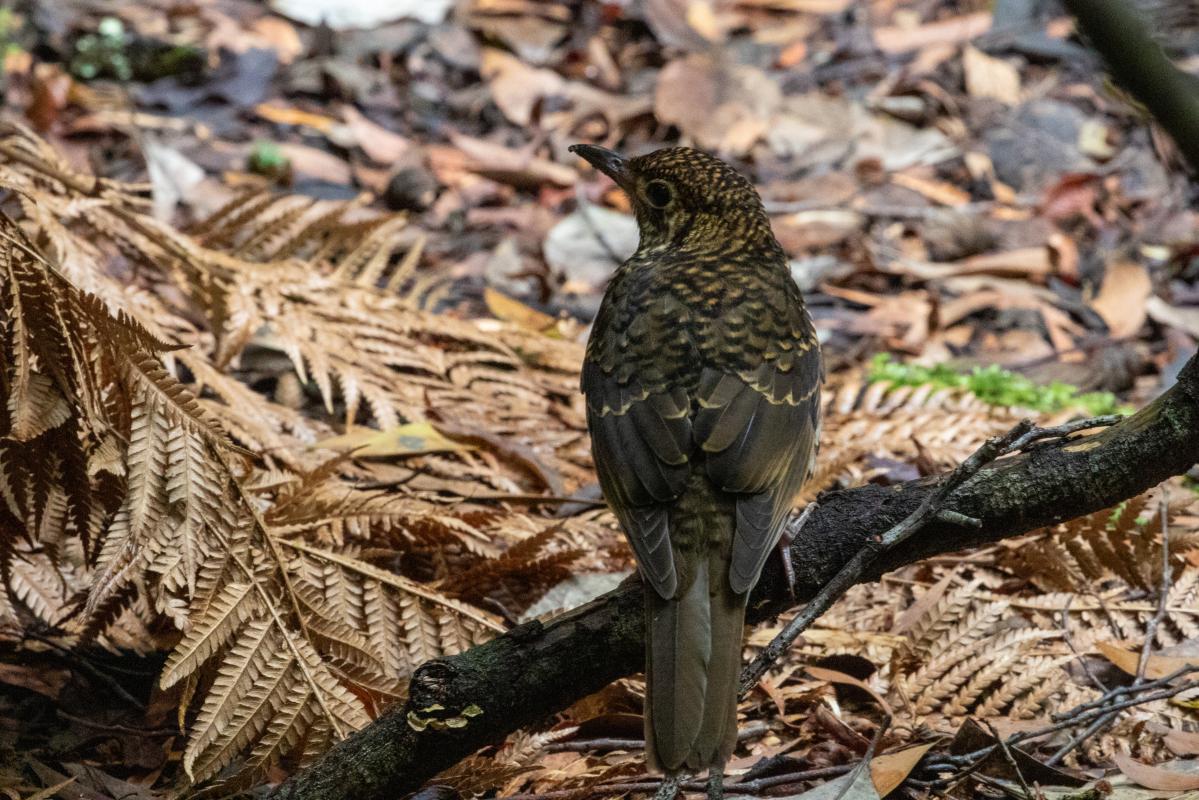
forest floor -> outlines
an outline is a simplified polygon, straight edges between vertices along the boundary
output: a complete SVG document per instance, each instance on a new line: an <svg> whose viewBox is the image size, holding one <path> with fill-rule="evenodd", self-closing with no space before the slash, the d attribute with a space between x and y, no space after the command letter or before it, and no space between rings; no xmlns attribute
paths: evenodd
<svg viewBox="0 0 1199 800"><path fill-rule="evenodd" d="M3 238L21 252L7 274L0 491L23 535L0 526L0 572L12 589L0 602L0 794L18 800L174 797L196 783L260 791L396 700L414 666L608 590L632 571L631 559L595 488L576 378L581 346L609 275L638 242L626 197L566 149L590 141L633 154L683 143L723 156L756 183L819 331L829 377L821 467L804 495L871 482L887 485L943 471L1025 415L1047 423L1138 408L1168 388L1199 342L1199 195L1171 141L1111 82L1056 3L810 0L592 2L245 0L27 0L0 10L5 118L0 138ZM1199 663L1199 475L1192 473L1108 511L974 552L932 559L851 591L741 705L743 737L729 771L739 795L799 797L830 779L844 781L847 797L1168 797L1199 789L1199 686L1113 714L1102 727L1050 731L1064 711ZM437 777L438 797L636 796L649 786L640 745L642 684L623 680ZM1142 1L1144 15L1181 68L1199 75L1199 16L1183 5ZM75 319L50 321L20 270L43 274ZM970 768L966 754L1013 734L1027 742ZM867 789L853 771L888 716ZM25 332L79 344L27 356ZM64 377L97 374L95 398ZM767 644L778 624L754 629L749 649Z"/></svg>

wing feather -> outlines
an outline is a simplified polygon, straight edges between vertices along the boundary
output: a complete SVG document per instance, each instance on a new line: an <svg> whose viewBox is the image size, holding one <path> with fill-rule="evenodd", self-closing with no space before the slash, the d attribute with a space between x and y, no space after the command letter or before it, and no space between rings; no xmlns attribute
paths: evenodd
<svg viewBox="0 0 1199 800"><path fill-rule="evenodd" d="M692 437L688 395L677 390L650 393L632 381L622 384L617 375L605 372L600 365L590 361L583 366L582 387L587 399L587 414L597 472L602 489L624 529L645 580L663 598L674 597L678 581L669 540L669 507L682 492L689 473Z"/></svg>
<svg viewBox="0 0 1199 800"><path fill-rule="evenodd" d="M822 378L818 356L813 349L784 360L764 362L758 369L734 375L707 368L700 381L699 407L694 424L696 442L705 454L705 470L720 488L737 494L737 519L729 576L734 593L751 589L777 540L793 499L811 472L817 442L820 410L819 387Z"/></svg>

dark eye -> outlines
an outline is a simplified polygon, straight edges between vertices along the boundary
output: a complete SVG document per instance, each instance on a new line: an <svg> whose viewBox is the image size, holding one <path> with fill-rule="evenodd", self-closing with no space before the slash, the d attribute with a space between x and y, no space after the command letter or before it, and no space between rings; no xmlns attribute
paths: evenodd
<svg viewBox="0 0 1199 800"><path fill-rule="evenodd" d="M669 185L663 181L656 180L648 183L645 189L646 198L651 205L658 208L663 208L670 204L673 197L673 193Z"/></svg>

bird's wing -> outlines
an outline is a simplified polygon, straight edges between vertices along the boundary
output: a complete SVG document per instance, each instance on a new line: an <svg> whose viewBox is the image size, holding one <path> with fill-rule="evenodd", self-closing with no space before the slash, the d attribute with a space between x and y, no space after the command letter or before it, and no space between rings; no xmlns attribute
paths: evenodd
<svg viewBox="0 0 1199 800"><path fill-rule="evenodd" d="M636 556L643 577L663 599L673 597L678 585L669 538L667 506L681 494L690 471L691 432L690 399L682 388L651 393L634 380L622 381L590 359L583 366L582 388L587 400L587 415L597 473L605 496L622 524Z"/></svg>
<svg viewBox="0 0 1199 800"><path fill-rule="evenodd" d="M694 418L693 438L705 454L706 472L718 487L737 494L737 517L730 569L730 582L735 593L745 592L755 584L766 559L776 542L793 499L812 470L819 431L821 364L814 340L784 352L755 369L734 374L710 368L704 370L698 391L699 409Z"/></svg>

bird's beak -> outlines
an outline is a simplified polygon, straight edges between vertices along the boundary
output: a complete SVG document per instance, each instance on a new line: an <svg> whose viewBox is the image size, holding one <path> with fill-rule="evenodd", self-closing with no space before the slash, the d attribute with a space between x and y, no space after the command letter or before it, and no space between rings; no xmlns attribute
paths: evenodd
<svg viewBox="0 0 1199 800"><path fill-rule="evenodd" d="M569 147L569 151L579 156L591 164L597 169L611 178L622 188L626 185L629 174L627 161L617 153L599 146L584 144L576 144Z"/></svg>

